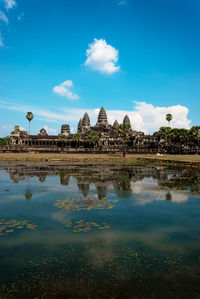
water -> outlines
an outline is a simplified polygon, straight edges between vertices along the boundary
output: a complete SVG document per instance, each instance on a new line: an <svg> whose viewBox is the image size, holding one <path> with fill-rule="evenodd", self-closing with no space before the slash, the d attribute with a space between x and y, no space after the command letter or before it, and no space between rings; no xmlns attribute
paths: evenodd
<svg viewBox="0 0 200 299"><path fill-rule="evenodd" d="M41 165L17 166L11 165L0 168L0 298L200 298L200 171L192 169L182 170L134 166L91 166L87 165L55 166Z"/></svg>

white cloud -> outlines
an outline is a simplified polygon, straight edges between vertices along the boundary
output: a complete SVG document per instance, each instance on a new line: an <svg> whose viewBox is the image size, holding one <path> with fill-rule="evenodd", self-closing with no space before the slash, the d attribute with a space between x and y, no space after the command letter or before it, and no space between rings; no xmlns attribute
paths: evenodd
<svg viewBox="0 0 200 299"><path fill-rule="evenodd" d="M47 132L49 134L56 134L57 132L57 130L53 128L51 128L46 125L45 124L44 128Z"/></svg>
<svg viewBox="0 0 200 299"><path fill-rule="evenodd" d="M107 111L108 119L112 124L116 118L121 124L126 113L129 116L133 130L142 131L149 134L159 130L160 126L169 126L165 118L167 113L171 113L173 117L171 124L172 127L189 129L191 121L187 117L189 111L187 107L179 105L170 106L168 107L164 107L154 106L145 102L140 102L134 101L135 106L133 111L115 110L111 110Z"/></svg>
<svg viewBox="0 0 200 299"><path fill-rule="evenodd" d="M8 19L6 15L1 11L0 12L0 20L7 24L8 24Z"/></svg>
<svg viewBox="0 0 200 299"><path fill-rule="evenodd" d="M146 177L141 181L131 182L131 188L134 195L135 193L135 203L143 205L149 203L153 201L161 201L161 200L165 201L166 199L167 190L160 190L160 187L157 181ZM182 192L174 190L170 190L171 197L171 201L173 202L180 203L184 202L188 200L188 194L185 194Z"/></svg>
<svg viewBox="0 0 200 299"><path fill-rule="evenodd" d="M102 39L94 39L94 42L91 44L89 44L89 48L87 49L86 54L87 58L85 62L85 65L90 67L92 70L96 70L101 72L102 73L111 74L119 71L120 67L115 64L118 62L118 50L113 47L110 45L108 45L106 41Z"/></svg>
<svg viewBox="0 0 200 299"><path fill-rule="evenodd" d="M76 94L70 91L70 88L74 87L73 86L73 84L71 80L66 80L68 81L65 81L59 85L54 87L53 90L53 92L59 94L57 95L63 96L71 100L78 100L79 98L80 97Z"/></svg>
<svg viewBox="0 0 200 299"><path fill-rule="evenodd" d="M14 0L3 0L5 7L7 10L11 9L17 6L16 1Z"/></svg>
<svg viewBox="0 0 200 299"><path fill-rule="evenodd" d="M143 102L134 102L135 106L133 110L106 110L108 118L109 123L112 124L116 118L120 124L126 114L129 116L133 130L142 131L149 134L159 130L160 126L166 126L168 125L165 119L166 114L170 112L173 116L173 119L171 123L171 127L184 128L189 128L191 121L187 117L189 112L187 107L179 105L176 105L168 107L157 107L147 103ZM87 111L89 115L92 126L96 123L98 114L99 112L99 108L91 109L63 108L59 110L61 112L56 112L34 106L23 105L11 103L0 100L0 108L10 110L26 113L28 111L33 111L35 117L43 117L47 121L54 123L56 120L60 122L70 123L77 124L80 118Z"/></svg>
<svg viewBox="0 0 200 299"><path fill-rule="evenodd" d="M127 4L127 1L122 1L118 2L118 5L121 6Z"/></svg>

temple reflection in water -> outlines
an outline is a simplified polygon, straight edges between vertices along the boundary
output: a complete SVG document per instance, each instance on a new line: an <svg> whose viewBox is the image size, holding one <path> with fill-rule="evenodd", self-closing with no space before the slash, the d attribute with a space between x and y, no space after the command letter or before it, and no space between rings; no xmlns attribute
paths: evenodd
<svg viewBox="0 0 200 299"><path fill-rule="evenodd" d="M106 198L108 190L112 190L118 197L130 197L134 194L143 194L146 198L148 194L148 190L155 191L155 198L164 198L167 200L174 200L172 192L168 189L190 192L200 192L200 188L199 171L195 171L190 169L179 170L174 173L173 170L168 170L158 167L126 166L114 166L98 165L98 167L94 166L75 165L65 166L58 165L56 166L42 165L25 166L11 166L3 167L5 168L14 184L20 181L27 181L27 186L25 192L25 198L28 199L34 198L33 194L31 194L31 179L37 177L41 185L44 184L48 177L57 176L62 186L69 187L71 183L76 184L81 196L85 197L91 194L92 189L92 194L97 196L99 200L107 199ZM184 201L184 199L179 196L179 201ZM176 196L178 198L177 193Z"/></svg>

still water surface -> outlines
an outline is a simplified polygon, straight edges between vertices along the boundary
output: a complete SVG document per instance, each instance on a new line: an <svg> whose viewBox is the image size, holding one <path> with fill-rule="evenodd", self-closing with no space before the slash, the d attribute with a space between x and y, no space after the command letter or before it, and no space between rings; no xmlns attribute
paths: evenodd
<svg viewBox="0 0 200 299"><path fill-rule="evenodd" d="M36 165L0 167L0 298L200 298L200 170L180 170L134 166L87 166L81 165L61 166Z"/></svg>

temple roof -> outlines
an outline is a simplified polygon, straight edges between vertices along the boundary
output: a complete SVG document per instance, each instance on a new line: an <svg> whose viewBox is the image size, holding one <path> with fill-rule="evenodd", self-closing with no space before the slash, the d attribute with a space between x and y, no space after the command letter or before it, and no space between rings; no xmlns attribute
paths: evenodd
<svg viewBox="0 0 200 299"><path fill-rule="evenodd" d="M107 125L107 115L105 110L104 107L101 107L98 117L98 123L106 123Z"/></svg>
<svg viewBox="0 0 200 299"><path fill-rule="evenodd" d="M113 124L113 128L115 128L116 129L119 125L118 121L116 119Z"/></svg>
<svg viewBox="0 0 200 299"><path fill-rule="evenodd" d="M127 124L131 125L130 119L129 119L128 115L126 115L123 120L123 124Z"/></svg>
<svg viewBox="0 0 200 299"><path fill-rule="evenodd" d="M83 117L82 126L90 126L90 120L87 112L86 112Z"/></svg>

